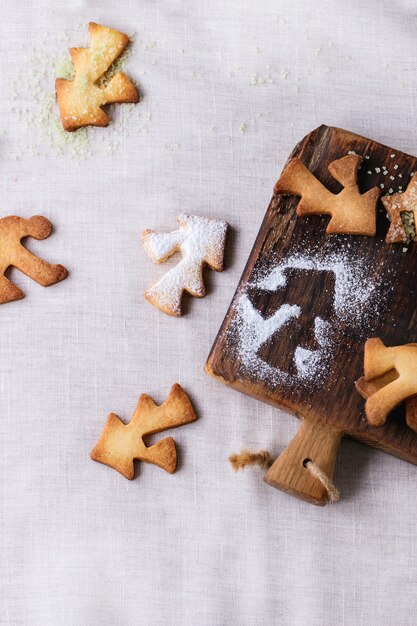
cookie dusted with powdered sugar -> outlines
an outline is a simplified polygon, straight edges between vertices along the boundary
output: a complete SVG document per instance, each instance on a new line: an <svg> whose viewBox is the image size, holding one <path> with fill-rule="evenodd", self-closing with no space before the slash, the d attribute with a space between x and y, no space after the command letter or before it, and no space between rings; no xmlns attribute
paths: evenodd
<svg viewBox="0 0 417 626"><path fill-rule="evenodd" d="M179 229L168 233L160 233L150 230L145 230L142 235L142 240L148 254L155 263L163 263L178 250L182 254L182 259L174 268L170 270L154 285L146 291L145 298L154 305L166 313L173 316L181 316L181 300L184 291L195 297L202 297L206 294L203 279L203 269L205 265L219 272L223 270L224 249L228 225L224 220L210 219L181 213L177 218Z"/></svg>

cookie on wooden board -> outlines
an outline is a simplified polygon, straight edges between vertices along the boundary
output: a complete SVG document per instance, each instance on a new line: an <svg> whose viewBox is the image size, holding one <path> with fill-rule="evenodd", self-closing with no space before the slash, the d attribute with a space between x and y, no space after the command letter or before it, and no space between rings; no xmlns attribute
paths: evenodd
<svg viewBox="0 0 417 626"><path fill-rule="evenodd" d="M417 172L412 177L405 191L401 193L387 194L381 198L383 204L388 214L390 221L390 226L386 238L386 243L404 243L408 241L408 237L403 222L402 215L405 211L413 214L414 224L416 224L417 220Z"/></svg>
<svg viewBox="0 0 417 626"><path fill-rule="evenodd" d="M339 442L346 434L417 465L417 435L397 414L383 428L371 427L363 416L364 400L351 388L363 371L363 344L369 336L389 337L390 345L416 342L416 307L412 279L417 269L417 247L411 245L405 253L402 247L385 245L386 225L385 216L377 211L377 231L375 237L327 236L319 218L299 219L296 214L297 197L274 193L234 297L208 359L205 370L221 382L275 406L284 408L302 418L302 426L290 446L291 454L282 454L270 469L265 479L270 484L312 502L323 504L328 496L307 469L307 459L311 460L331 477ZM402 182L417 171L417 158L344 130L321 126L300 140L289 155L288 164L297 158L335 195L341 187L328 173L328 164L353 153L364 155L364 166L358 171L358 189L366 191L376 187L384 189L389 179L398 190ZM332 324L314 328L314 338L310 325L319 318ZM306 353L308 368L303 367ZM304 358L296 360L297 352Z"/></svg>
<svg viewBox="0 0 417 626"><path fill-rule="evenodd" d="M365 403L365 412L369 423L373 426L380 426L384 425L390 412L404 401L417 395L417 344L413 343L392 347L386 347L378 337L366 340L364 352L364 378L367 383L377 380L375 391L370 387L366 390L370 392ZM363 384L360 383L359 390L363 389Z"/></svg>
<svg viewBox="0 0 417 626"><path fill-rule="evenodd" d="M381 376L367 381L364 376L360 377L355 383L356 390L360 393L365 400L388 384L392 382L398 378L398 374L395 370L391 370ZM417 395L406 399L406 423L408 427L417 432Z"/></svg>
<svg viewBox="0 0 417 626"><path fill-rule="evenodd" d="M331 217L326 229L326 234L346 234L374 236L376 232L376 205L381 191L376 186L363 194L360 193L357 182L358 169L362 159L359 155L352 154L333 161L328 167L330 173L344 187L340 193L334 194L327 189L307 168L299 158L294 159L285 169L276 184L274 190L278 194L289 194L301 196L296 211L299 216L318 215L330 215Z"/></svg>

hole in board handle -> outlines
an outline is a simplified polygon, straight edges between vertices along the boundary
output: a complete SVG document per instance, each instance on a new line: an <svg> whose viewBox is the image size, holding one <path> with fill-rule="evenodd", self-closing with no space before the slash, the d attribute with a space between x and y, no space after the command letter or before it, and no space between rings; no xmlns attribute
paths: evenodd
<svg viewBox="0 0 417 626"><path fill-rule="evenodd" d="M307 464L312 462L311 459L307 458L305 460L304 458L303 464L304 468L307 468Z"/></svg>

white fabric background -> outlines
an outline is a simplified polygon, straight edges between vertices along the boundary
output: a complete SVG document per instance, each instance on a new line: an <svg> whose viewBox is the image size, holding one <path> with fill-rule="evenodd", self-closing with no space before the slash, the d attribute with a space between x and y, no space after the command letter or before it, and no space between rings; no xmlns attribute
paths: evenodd
<svg viewBox="0 0 417 626"><path fill-rule="evenodd" d="M414 626L417 622L416 467L354 442L342 442L335 478L344 498L337 505L318 509L264 485L261 473L255 470L233 475L226 458L244 445L282 451L299 425L295 419L218 384L203 373L204 363L236 286L285 159L297 140L323 122L340 126L416 154L416 107L417 9L414 0L287 0L133 1L60 3L0 0L0 183L1 215L42 213L50 218L56 230L49 240L28 245L45 258L65 264L72 274L65 282L45 290L15 271L11 275L26 294L25 300L0 307L0 624L46 625L195 626L335 626ZM115 155L95 154L82 164L66 156L36 156L27 147L29 132L12 111L11 82L26 65L27 53L49 33L59 33L91 19L138 35L127 70L143 88L142 110L152 113L146 132L139 132L136 117L124 127L120 148ZM232 225L224 274L207 273L209 293L205 300L189 300L184 318L171 319L144 301L142 292L166 269L152 264L139 242L143 228L174 228L176 215L183 210L225 219ZM129 420L142 391L163 402L173 382L181 382L192 398L201 419L174 432L182 460L173 477L154 466L140 464L134 482L88 458L110 410ZM271 83L251 85L254 75L271 76ZM62 47L87 43L87 31L82 40L63 42Z"/></svg>

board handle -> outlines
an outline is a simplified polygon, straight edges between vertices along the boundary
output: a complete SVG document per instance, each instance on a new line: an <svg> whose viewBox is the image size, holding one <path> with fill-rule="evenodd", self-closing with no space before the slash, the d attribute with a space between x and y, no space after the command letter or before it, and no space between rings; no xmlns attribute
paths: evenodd
<svg viewBox="0 0 417 626"><path fill-rule="evenodd" d="M294 438L289 445L281 454L266 473L264 477L265 482L272 486L313 504L324 505L328 502L328 495L324 486L306 467L307 461L313 461L331 480L333 473L338 449L343 433L319 421L302 418L301 425Z"/></svg>

